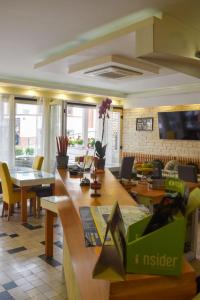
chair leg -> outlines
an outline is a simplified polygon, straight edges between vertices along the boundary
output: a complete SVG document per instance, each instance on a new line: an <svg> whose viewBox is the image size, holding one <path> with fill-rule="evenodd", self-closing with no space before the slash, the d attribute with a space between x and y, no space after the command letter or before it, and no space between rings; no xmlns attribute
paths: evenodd
<svg viewBox="0 0 200 300"><path fill-rule="evenodd" d="M29 202L29 213L31 217L32 214L32 199L30 199Z"/></svg>
<svg viewBox="0 0 200 300"><path fill-rule="evenodd" d="M41 204L40 197L38 197L36 198L37 204L37 216L40 217L40 212Z"/></svg>
<svg viewBox="0 0 200 300"><path fill-rule="evenodd" d="M7 221L9 221L9 219L12 213L12 208L10 204L8 204L8 208Z"/></svg>
<svg viewBox="0 0 200 300"><path fill-rule="evenodd" d="M10 205L11 215L14 213L14 204L12 204Z"/></svg>
<svg viewBox="0 0 200 300"><path fill-rule="evenodd" d="M32 202L33 216L36 217L36 198L32 199L31 198Z"/></svg>
<svg viewBox="0 0 200 300"><path fill-rule="evenodd" d="M35 218L36 216L36 198L32 198L31 200L30 198L30 217L32 214Z"/></svg>
<svg viewBox="0 0 200 300"><path fill-rule="evenodd" d="M2 214L1 217L3 218L4 217L5 207L5 202L3 202Z"/></svg>
<svg viewBox="0 0 200 300"><path fill-rule="evenodd" d="M3 202L2 216L2 217L6 216L5 213L5 211L8 211L8 204L5 202Z"/></svg>

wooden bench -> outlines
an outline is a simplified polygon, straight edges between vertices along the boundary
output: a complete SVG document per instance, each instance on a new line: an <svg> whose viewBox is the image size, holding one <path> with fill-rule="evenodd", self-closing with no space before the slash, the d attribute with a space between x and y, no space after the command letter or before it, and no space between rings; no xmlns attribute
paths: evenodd
<svg viewBox="0 0 200 300"><path fill-rule="evenodd" d="M192 157L180 156L162 155L152 154L137 152L123 152L122 155L122 157L133 156L135 157L135 161L138 163L149 162L147 161L157 160L157 159L162 161L164 164L165 165L168 161L173 160L177 160L179 163L184 165L185 164L192 163L197 165L200 170L200 157Z"/></svg>

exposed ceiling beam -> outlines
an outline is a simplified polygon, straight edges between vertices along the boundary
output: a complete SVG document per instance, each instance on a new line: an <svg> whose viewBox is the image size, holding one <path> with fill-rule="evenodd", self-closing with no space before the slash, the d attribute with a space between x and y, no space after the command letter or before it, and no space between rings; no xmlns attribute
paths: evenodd
<svg viewBox="0 0 200 300"><path fill-rule="evenodd" d="M99 57L85 61L75 64L69 66L69 73L73 73L78 72L83 70L83 71L106 64L117 64L122 65L133 68L150 72L155 74L159 74L159 67L145 62L141 61L138 59L130 58L118 55L106 55L108 56Z"/></svg>
<svg viewBox="0 0 200 300"><path fill-rule="evenodd" d="M26 79L18 77L5 76L1 76L1 73L0 75L0 82L5 83L16 85L34 87L44 88L58 90L62 90L68 92L74 93L95 95L97 96L116 97L122 99L126 97L128 93L123 93L123 92L106 89L98 88L89 86L85 86L55 82L46 81L44 80Z"/></svg>
<svg viewBox="0 0 200 300"><path fill-rule="evenodd" d="M195 57L196 52L200 50L200 33L199 31L189 27L182 23L178 20L168 15L164 15L161 21L155 17L152 25L141 28L136 31L136 56L149 62L154 63L159 65L185 74L200 78L200 60Z"/></svg>
<svg viewBox="0 0 200 300"><path fill-rule="evenodd" d="M59 47L54 50L52 50L50 54L48 52L46 56L34 65L34 68L39 68L54 62L62 59L68 56L77 54L83 51L91 48L114 39L132 32L136 31L137 29L152 23L152 17L156 16L160 18L162 17L162 13L160 11L151 9L145 9L147 10L140 11L131 15L115 21L94 30L90 32L86 33L74 40L67 43L62 47Z"/></svg>

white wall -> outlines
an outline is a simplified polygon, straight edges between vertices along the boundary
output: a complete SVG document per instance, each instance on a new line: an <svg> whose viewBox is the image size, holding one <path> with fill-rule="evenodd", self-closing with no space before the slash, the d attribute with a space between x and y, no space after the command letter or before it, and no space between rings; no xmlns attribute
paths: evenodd
<svg viewBox="0 0 200 300"><path fill-rule="evenodd" d="M124 111L123 126L123 151L132 152L140 152L150 154L170 155L200 158L200 141L160 140L159 136L158 121L158 111L169 111L192 110L200 110L200 93L186 93L188 94L183 94L160 96L135 98L134 96L130 96L127 101ZM153 131L136 131L136 118L140 117L153 117L154 120Z"/></svg>
<svg viewBox="0 0 200 300"><path fill-rule="evenodd" d="M153 96L151 95L147 96L143 96L129 95L127 99L124 104L125 108L133 108L148 107L152 107L174 105L181 105L196 104L200 104L200 92L191 93L183 93L166 95L162 95L158 96L158 95Z"/></svg>

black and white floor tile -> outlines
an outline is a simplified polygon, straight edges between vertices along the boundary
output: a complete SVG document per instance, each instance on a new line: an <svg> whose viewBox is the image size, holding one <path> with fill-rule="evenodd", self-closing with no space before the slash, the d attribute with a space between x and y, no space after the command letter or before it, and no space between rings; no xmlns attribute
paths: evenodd
<svg viewBox="0 0 200 300"><path fill-rule="evenodd" d="M0 300L23 300L27 299L38 300L48 299L57 300L67 299L67 294L62 266L62 228L59 224L59 220L56 220L54 228L54 257L51 259L47 259L44 255L44 231L43 216L38 219L30 217L27 223L22 225L20 222L19 212L11 217L9 222L4 218L0 218ZM0 206L0 213L1 211L1 204Z"/></svg>

